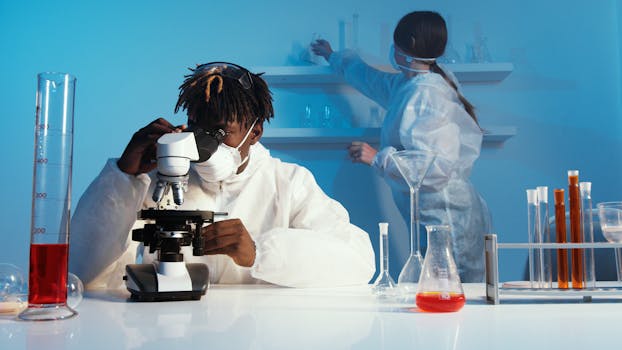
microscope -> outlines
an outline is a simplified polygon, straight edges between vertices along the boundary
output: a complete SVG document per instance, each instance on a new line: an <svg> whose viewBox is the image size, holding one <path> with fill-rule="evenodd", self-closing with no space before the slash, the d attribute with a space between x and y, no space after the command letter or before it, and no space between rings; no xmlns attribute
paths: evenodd
<svg viewBox="0 0 622 350"><path fill-rule="evenodd" d="M165 209L160 204L165 197L172 196L176 206L183 204L185 191L187 190L190 162L202 162L208 160L222 142L226 134L222 129L211 132L207 132L199 128L189 132L169 133L160 137L157 142L157 180L152 197L157 207L141 210L138 214L138 219L149 221L143 227L132 231L132 240L140 242L149 247L149 253L157 253L157 260L151 264L130 264L126 266L126 274L123 278L133 301L198 300L205 294L209 284L209 272L206 264L196 263L184 263L181 247L192 245L193 256L204 256L204 242L201 232L202 225L214 222L214 216L227 214L209 211Z"/></svg>

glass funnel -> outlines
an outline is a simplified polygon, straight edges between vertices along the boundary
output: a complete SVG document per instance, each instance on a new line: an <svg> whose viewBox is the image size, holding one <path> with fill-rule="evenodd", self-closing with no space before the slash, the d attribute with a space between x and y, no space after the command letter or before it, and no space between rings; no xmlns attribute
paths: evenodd
<svg viewBox="0 0 622 350"><path fill-rule="evenodd" d="M416 283L418 282L423 263L423 259L420 250L419 204L418 201L419 189L421 184L431 165L435 158L434 154L430 152L417 150L405 150L396 152L391 155L399 171L409 187L410 193L410 254L398 277L398 285L408 293L416 291Z"/></svg>
<svg viewBox="0 0 622 350"><path fill-rule="evenodd" d="M452 312L460 310L465 305L465 298L457 267L454 260L452 247L450 226L446 225L426 225L428 244L427 250L416 297L416 304L421 310L431 312Z"/></svg>
<svg viewBox="0 0 622 350"><path fill-rule="evenodd" d="M615 243L622 243L622 202L604 202L597 204L598 212L602 234L608 242ZM618 281L622 281L622 249L618 248L615 248L616 268Z"/></svg>

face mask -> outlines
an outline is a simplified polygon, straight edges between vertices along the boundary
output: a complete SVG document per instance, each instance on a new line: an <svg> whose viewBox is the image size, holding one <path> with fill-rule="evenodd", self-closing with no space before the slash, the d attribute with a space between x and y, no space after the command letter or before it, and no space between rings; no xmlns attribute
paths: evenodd
<svg viewBox="0 0 622 350"><path fill-rule="evenodd" d="M248 160L248 155L242 161L239 149L245 142L257 121L255 120L238 146L236 147L229 146L223 143L219 145L217 150L207 161L200 163L193 163L194 169L205 182L220 182L230 177L236 173L238 168Z"/></svg>
<svg viewBox="0 0 622 350"><path fill-rule="evenodd" d="M400 71L404 70L417 73L428 73L430 69L416 69L406 66L398 64L395 59L396 51L393 43L390 48L389 56L389 60L394 70ZM398 54L404 57L407 63L411 63L416 60L421 61L427 63L432 63L437 59L433 58L421 58L413 56L406 55L401 53L396 53Z"/></svg>

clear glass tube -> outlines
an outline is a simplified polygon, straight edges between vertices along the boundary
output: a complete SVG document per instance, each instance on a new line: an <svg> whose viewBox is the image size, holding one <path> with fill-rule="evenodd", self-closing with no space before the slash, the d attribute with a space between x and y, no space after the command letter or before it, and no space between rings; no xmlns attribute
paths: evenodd
<svg viewBox="0 0 622 350"><path fill-rule="evenodd" d="M534 243L538 243L537 235L538 229L538 203L537 190L533 189L527 189L527 211L528 233L528 241L530 244ZM541 270L538 267L540 266L539 249L529 248L528 254L529 266L529 279L531 288L541 288L540 284L541 278L539 274Z"/></svg>
<svg viewBox="0 0 622 350"><path fill-rule="evenodd" d="M553 243L554 241L551 236L551 232L549 222L548 191L548 186L537 186L538 196L538 226L540 243ZM551 257L552 253L551 249L539 249L539 251L541 262L541 274L542 278L541 283L541 288L552 288L552 272L553 270Z"/></svg>
<svg viewBox="0 0 622 350"><path fill-rule="evenodd" d="M38 77L38 85L36 101L36 109L32 205L28 308L18 315L21 320L55 320L69 318L78 314L67 305L67 289L71 187L73 144L73 115L75 88L75 77L64 73L40 73Z"/></svg>
<svg viewBox="0 0 622 350"><path fill-rule="evenodd" d="M591 182L580 182L579 184L581 200L581 224L583 232L583 241L586 243L594 243L593 222L591 190ZM584 280L586 288L595 288L596 279L595 272L594 248L589 248L584 250Z"/></svg>

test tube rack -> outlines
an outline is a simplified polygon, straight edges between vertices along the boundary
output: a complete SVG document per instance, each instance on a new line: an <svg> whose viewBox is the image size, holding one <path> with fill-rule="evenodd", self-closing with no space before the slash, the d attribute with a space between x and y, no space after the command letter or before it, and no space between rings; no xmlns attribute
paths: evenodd
<svg viewBox="0 0 622 350"><path fill-rule="evenodd" d="M593 297L598 298L605 298L622 297L622 282L614 281L600 282L596 280L596 288L573 289L518 287L508 287L500 286L498 269L499 251L506 249L586 249L590 248L599 249L603 249L622 248L622 243L596 242L598 243L498 243L496 234L487 234L485 237L485 245L486 299L489 304L500 304L500 296L516 296L528 301L531 296L534 301L536 296L541 301L541 297L560 298L575 298L589 303Z"/></svg>

